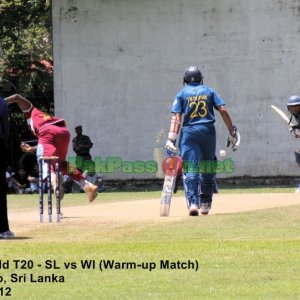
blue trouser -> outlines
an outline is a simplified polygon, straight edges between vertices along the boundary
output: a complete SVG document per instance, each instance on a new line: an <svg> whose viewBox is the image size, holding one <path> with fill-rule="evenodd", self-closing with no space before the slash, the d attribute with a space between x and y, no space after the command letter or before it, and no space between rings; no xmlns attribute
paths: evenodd
<svg viewBox="0 0 300 300"><path fill-rule="evenodd" d="M192 203L199 206L201 202L211 204L213 191L215 182L215 175L213 166L215 161L216 141L216 136L214 124L204 124L202 125L198 125L191 127L183 127L179 143L180 151L184 164L183 172L184 184L187 201L189 207Z"/></svg>

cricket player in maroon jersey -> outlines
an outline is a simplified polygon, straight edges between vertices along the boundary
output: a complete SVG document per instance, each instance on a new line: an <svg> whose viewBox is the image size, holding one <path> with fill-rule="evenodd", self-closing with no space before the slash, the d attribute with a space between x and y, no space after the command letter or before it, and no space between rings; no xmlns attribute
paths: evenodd
<svg viewBox="0 0 300 300"><path fill-rule="evenodd" d="M38 139L38 145L34 147L24 143L21 144L22 151L27 152L36 152L37 158L55 156L59 157L62 174L68 174L72 180L79 183L87 194L89 202L92 202L97 196L97 186L87 181L80 171L74 167L68 166L66 159L70 140L70 133L66 125L65 120L54 116L51 116L35 108L30 101L20 95L16 94L5 98L6 104L16 103L23 113L27 121L27 123L33 133ZM56 177L54 169L54 166L51 166L51 178L53 190L56 190ZM43 163L43 178L47 178L47 167L46 163Z"/></svg>

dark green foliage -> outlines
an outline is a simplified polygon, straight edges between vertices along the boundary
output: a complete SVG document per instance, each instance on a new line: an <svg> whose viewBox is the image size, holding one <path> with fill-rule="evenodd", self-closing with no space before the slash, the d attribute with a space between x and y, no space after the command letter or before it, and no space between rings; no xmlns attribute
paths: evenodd
<svg viewBox="0 0 300 300"><path fill-rule="evenodd" d="M21 94L33 102L33 104L42 110L51 114L53 113L53 65L52 61L51 10L51 0L0 0L0 7L0 95L4 97L16 93ZM12 131L11 151L15 161L20 154L18 149L20 140L25 140L32 137L27 127L24 119L18 108L13 105L10 108Z"/></svg>

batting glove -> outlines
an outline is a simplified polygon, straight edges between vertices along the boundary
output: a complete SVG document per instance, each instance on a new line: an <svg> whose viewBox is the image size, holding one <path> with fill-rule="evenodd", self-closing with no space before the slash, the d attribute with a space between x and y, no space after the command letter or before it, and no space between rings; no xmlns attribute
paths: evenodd
<svg viewBox="0 0 300 300"><path fill-rule="evenodd" d="M231 144L231 149L232 147L233 151L235 151L237 150L240 144L240 135L238 131L237 132L237 127L235 126L233 126L232 129L230 136L228 138L227 142L227 146L228 148Z"/></svg>
<svg viewBox="0 0 300 300"><path fill-rule="evenodd" d="M166 155L169 156L173 156L177 155L178 149L175 145L175 141L172 141L168 139L165 146L166 151Z"/></svg>
<svg viewBox="0 0 300 300"><path fill-rule="evenodd" d="M295 129L293 132L296 138L300 138L300 129Z"/></svg>
<svg viewBox="0 0 300 300"><path fill-rule="evenodd" d="M294 134L296 138L300 138L300 130L299 125L291 125L290 128L290 132Z"/></svg>

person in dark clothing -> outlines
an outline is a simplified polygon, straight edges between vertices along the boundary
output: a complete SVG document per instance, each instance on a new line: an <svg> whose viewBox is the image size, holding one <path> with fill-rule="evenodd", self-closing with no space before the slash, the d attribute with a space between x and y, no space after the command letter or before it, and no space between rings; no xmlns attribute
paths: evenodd
<svg viewBox="0 0 300 300"><path fill-rule="evenodd" d="M1 151L0 160L0 215L0 239L10 239L14 238L14 233L10 231L9 227L7 207L7 191L5 187L6 185L6 161L8 152L6 146L7 141L9 137L9 129L8 112L8 108L3 98L0 96L0 147Z"/></svg>
<svg viewBox="0 0 300 300"><path fill-rule="evenodd" d="M89 165L92 159L92 157L90 153L90 149L92 148L93 144L89 136L85 135L82 134L82 126L80 125L75 127L76 137L74 137L72 141L73 149L76 154L76 167L81 170L84 171Z"/></svg>
<svg viewBox="0 0 300 300"><path fill-rule="evenodd" d="M12 180L14 189L17 194L26 194L31 192L30 188L30 184L26 171L23 167L20 167L15 175L12 176Z"/></svg>
<svg viewBox="0 0 300 300"><path fill-rule="evenodd" d="M30 189L32 193L38 193L39 191L39 185L38 181L39 175L39 168L38 164L35 164L33 170L29 173L27 178L30 183Z"/></svg>

